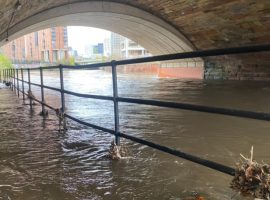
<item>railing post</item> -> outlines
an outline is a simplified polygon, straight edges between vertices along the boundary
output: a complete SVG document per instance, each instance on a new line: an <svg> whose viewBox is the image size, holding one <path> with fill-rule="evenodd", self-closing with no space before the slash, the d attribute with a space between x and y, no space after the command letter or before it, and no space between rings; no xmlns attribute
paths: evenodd
<svg viewBox="0 0 270 200"><path fill-rule="evenodd" d="M17 91L18 99L20 97L20 93L19 88L20 90L19 83L19 76L18 69L16 69L17 85Z"/></svg>
<svg viewBox="0 0 270 200"><path fill-rule="evenodd" d="M9 78L9 69L6 69L6 82L8 82Z"/></svg>
<svg viewBox="0 0 270 200"><path fill-rule="evenodd" d="M23 95L22 93L23 97L23 101L25 101L25 96L24 83L24 73L22 67L21 69L21 73L22 85L22 89Z"/></svg>
<svg viewBox="0 0 270 200"><path fill-rule="evenodd" d="M30 69L29 68L27 69L28 73L28 86L29 90L28 88L28 94L29 96L28 97L30 101L30 108L32 111L33 107L32 102L32 98L31 94L32 96L31 85L31 80L30 73Z"/></svg>
<svg viewBox="0 0 270 200"><path fill-rule="evenodd" d="M5 82L6 78L6 73L4 72L6 72L4 68L3 73L3 84Z"/></svg>
<svg viewBox="0 0 270 200"><path fill-rule="evenodd" d="M63 129L64 131L66 130L66 126L65 111L65 100L64 85L64 78L63 71L63 67L60 63L59 67L60 73L60 79L61 95L61 110L59 118L59 122L60 126L61 124L63 125Z"/></svg>
<svg viewBox="0 0 270 200"><path fill-rule="evenodd" d="M44 86L43 79L43 70L41 66L40 68L40 76L41 90L41 94L42 108L41 115L45 117L47 114L47 110L46 112L45 107L43 103L45 103L44 93L44 89L43 84Z"/></svg>
<svg viewBox="0 0 270 200"><path fill-rule="evenodd" d="M9 69L6 69L6 74L7 72L6 77L6 82L8 82L9 78Z"/></svg>
<svg viewBox="0 0 270 200"><path fill-rule="evenodd" d="M8 83L9 75L9 69L7 69L7 80L6 80Z"/></svg>
<svg viewBox="0 0 270 200"><path fill-rule="evenodd" d="M8 71L9 79L8 80L9 84L9 88L12 89L12 71L11 70L13 69L9 69Z"/></svg>
<svg viewBox="0 0 270 200"><path fill-rule="evenodd" d="M0 82L2 82L2 70L0 70Z"/></svg>
<svg viewBox="0 0 270 200"><path fill-rule="evenodd" d="M120 145L119 128L119 116L118 99L118 94L117 77L117 71L115 61L112 61L111 64L112 68L112 72L113 88L113 96L114 108L114 112L115 128L115 142L118 147Z"/></svg>
<svg viewBox="0 0 270 200"><path fill-rule="evenodd" d="M15 69L12 69L11 72L12 75L11 86L12 91L15 91L16 94L15 81L16 81L15 76Z"/></svg>

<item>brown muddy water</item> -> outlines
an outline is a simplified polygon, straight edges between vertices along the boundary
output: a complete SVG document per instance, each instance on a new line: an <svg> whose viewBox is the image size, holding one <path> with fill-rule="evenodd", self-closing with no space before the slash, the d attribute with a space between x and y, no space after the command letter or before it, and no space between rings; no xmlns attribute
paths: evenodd
<svg viewBox="0 0 270 200"><path fill-rule="evenodd" d="M0 85L0 199L47 200L77 199L106 200L131 199L155 200L160 199L183 200L198 193L207 200L248 199L240 196L229 188L232 177L181 159L126 140L120 140L128 149L130 158L117 161L112 161L106 158L113 137L108 134L68 121L68 131L64 133L58 133L58 121L53 112L49 112L49 117L44 120L39 114L41 106L34 106L34 112L30 112L29 106L23 104L22 98L18 99L14 93ZM269 133L270 123L256 120L187 111L120 103L120 123L122 132L142 138L234 167L241 154L248 155L253 144L255 152L255 160L270 163L269 148L270 135ZM161 79L151 76L119 74L119 95L125 97L134 97L151 99L166 100L257 111L270 112L270 82L236 81L205 81L170 79ZM85 121L109 128L113 128L113 106L112 102L84 99L66 95L66 106L69 114ZM65 71L65 88L72 91L89 94L112 95L111 73L97 70L95 71ZM45 84L59 88L59 72L45 72ZM46 102L55 107L60 107L60 96L55 92L45 90ZM32 82L39 83L38 74L32 73ZM33 87L34 94L40 99L39 88Z"/></svg>

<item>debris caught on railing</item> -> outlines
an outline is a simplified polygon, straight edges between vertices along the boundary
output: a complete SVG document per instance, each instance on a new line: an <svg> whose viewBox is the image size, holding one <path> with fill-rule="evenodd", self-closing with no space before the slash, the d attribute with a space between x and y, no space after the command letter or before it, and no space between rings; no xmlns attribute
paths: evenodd
<svg viewBox="0 0 270 200"><path fill-rule="evenodd" d="M48 110L43 110L45 111L42 110L39 114L40 116L44 116L44 117L48 116Z"/></svg>
<svg viewBox="0 0 270 200"><path fill-rule="evenodd" d="M235 172L235 176L231 183L231 188L241 193L242 195L247 196L251 196L257 198L266 200L270 200L270 165L268 164L260 164L253 160L253 145L251 149L251 154L250 158L247 158L240 154L243 159L241 162L237 164L237 168Z"/></svg>
<svg viewBox="0 0 270 200"><path fill-rule="evenodd" d="M66 130L65 121L65 112L62 112L62 108L59 108L55 110L57 117L58 115L59 121L59 131L61 131Z"/></svg>
<svg viewBox="0 0 270 200"><path fill-rule="evenodd" d="M127 156L128 152L126 147L122 145L123 146L120 146L116 145L115 141L113 140L111 143L110 149L109 151L109 155L108 155L110 159L115 160L119 160L123 158L128 158Z"/></svg>
<svg viewBox="0 0 270 200"><path fill-rule="evenodd" d="M36 98L33 94L31 90L28 90L27 95L29 99L36 99Z"/></svg>
<svg viewBox="0 0 270 200"><path fill-rule="evenodd" d="M7 81L8 82L4 82L7 87L11 86L11 82Z"/></svg>
<svg viewBox="0 0 270 200"><path fill-rule="evenodd" d="M48 110L45 109L45 105L44 107L39 114L41 116L47 117L48 115ZM43 103L46 104L46 103L45 99Z"/></svg>

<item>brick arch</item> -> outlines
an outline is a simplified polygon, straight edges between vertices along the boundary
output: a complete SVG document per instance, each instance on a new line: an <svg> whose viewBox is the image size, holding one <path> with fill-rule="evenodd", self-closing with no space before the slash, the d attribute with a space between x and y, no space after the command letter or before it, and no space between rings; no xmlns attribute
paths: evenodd
<svg viewBox="0 0 270 200"><path fill-rule="evenodd" d="M23 34L25 30L33 31L37 28L38 23L44 23L50 19L77 13L76 9L83 13L91 11L96 14L106 12L114 14L115 19L121 15L130 20L133 25L125 25L125 32L121 29L117 28L120 23L115 21L111 29L140 43L155 54L171 53L175 52L188 51L196 49L206 49L248 45L266 43L270 43L270 0L190 0L186 1L150 0L107 0L103 1L75 0L19 0L22 4L22 8L15 12L14 19L10 24L10 39L18 37ZM206 70L211 75L206 77L237 79L262 79L270 77L270 58L269 54L259 55L230 57L224 57L218 60L212 59L207 59ZM6 32L11 16L11 11L17 1L0 0L0 42L4 40ZM218 75L211 76L212 71ZM149 27L142 32L143 27ZM137 23L131 20L138 19ZM144 26L146 23L151 26ZM147 37L152 33L151 37ZM258 77L254 77L257 73Z"/></svg>
<svg viewBox="0 0 270 200"><path fill-rule="evenodd" d="M55 7L36 14L25 19L12 26L9 31L9 36L10 40L26 34L35 31L54 26L65 25L74 25L89 26L109 30L118 33L135 41L145 47L154 55L190 51L194 50L195 48L189 41L189 40L173 27L169 24L157 17L138 8L122 4L110 2L94 1L88 2L79 2ZM0 41L4 41L6 37L6 33L5 32L0 35Z"/></svg>

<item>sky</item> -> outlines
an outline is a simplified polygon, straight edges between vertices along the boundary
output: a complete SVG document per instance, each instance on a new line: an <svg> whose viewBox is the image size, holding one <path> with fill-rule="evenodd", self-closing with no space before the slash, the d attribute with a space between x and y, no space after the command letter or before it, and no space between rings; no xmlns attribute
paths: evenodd
<svg viewBox="0 0 270 200"><path fill-rule="evenodd" d="M98 43L103 43L105 38L109 38L110 36L110 32L102 29L99 29L90 27L70 26L68 28L67 26L68 32L68 45L72 47L73 49L78 51L79 56L80 55L84 54L85 45L91 44L89 45L95 45Z"/></svg>

